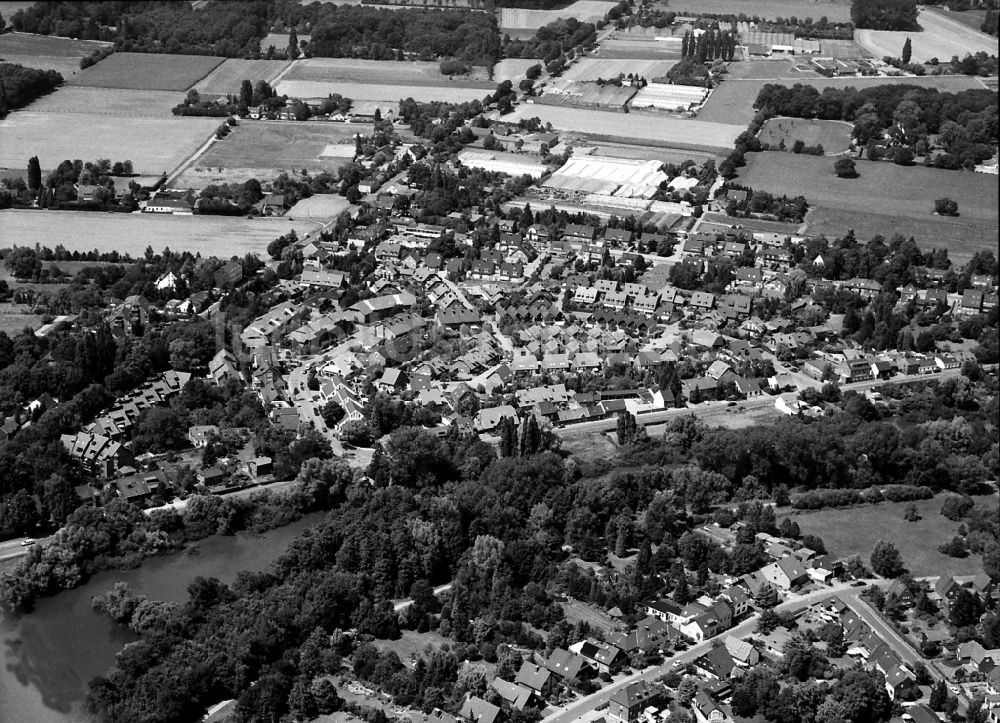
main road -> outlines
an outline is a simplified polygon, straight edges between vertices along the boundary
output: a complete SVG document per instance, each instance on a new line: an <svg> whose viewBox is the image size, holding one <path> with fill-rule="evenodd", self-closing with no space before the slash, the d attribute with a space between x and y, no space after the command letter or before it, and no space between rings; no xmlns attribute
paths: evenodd
<svg viewBox="0 0 1000 723"><path fill-rule="evenodd" d="M673 669L694 660L710 650L714 643L729 636L744 637L752 633L757 619L756 615L713 638L708 639L689 648L685 651L675 655L662 665L648 668L617 681L550 714L543 719L541 723L570 723L579 720L598 708L607 704L613 695L626 686L637 681L653 682ZM796 597L781 604L774 609L778 612L795 612L826 598L836 595L846 602L853 599L857 604L857 598L864 587L853 587L846 582Z"/></svg>

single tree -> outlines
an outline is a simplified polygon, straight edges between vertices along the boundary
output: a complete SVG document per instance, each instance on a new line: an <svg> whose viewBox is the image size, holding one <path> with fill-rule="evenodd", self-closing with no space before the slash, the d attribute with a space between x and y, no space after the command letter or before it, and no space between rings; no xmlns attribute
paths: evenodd
<svg viewBox="0 0 1000 723"><path fill-rule="evenodd" d="M904 43L902 50L901 59L903 64L909 64L912 56L912 47L911 40L908 36Z"/></svg>
<svg viewBox="0 0 1000 723"><path fill-rule="evenodd" d="M300 54L296 28L292 27L290 31L289 36L288 45L286 53L289 60L294 60L298 58Z"/></svg>
<svg viewBox="0 0 1000 723"><path fill-rule="evenodd" d="M870 562L873 572L885 578L896 578L906 570L901 555L897 549L891 542L880 540L875 544L870 557Z"/></svg>
<svg viewBox="0 0 1000 723"><path fill-rule="evenodd" d="M853 178L857 177L856 165L855 161L849 158L841 158L835 162L834 169L837 176L841 178Z"/></svg>
<svg viewBox="0 0 1000 723"><path fill-rule="evenodd" d="M28 186L30 190L35 191L39 190L41 187L41 172L39 160L37 156L32 156L28 162L27 175L28 173Z"/></svg>
<svg viewBox="0 0 1000 723"><path fill-rule="evenodd" d="M958 216L958 206L957 202L949 198L945 197L940 199L935 200L934 207L935 213L944 216Z"/></svg>

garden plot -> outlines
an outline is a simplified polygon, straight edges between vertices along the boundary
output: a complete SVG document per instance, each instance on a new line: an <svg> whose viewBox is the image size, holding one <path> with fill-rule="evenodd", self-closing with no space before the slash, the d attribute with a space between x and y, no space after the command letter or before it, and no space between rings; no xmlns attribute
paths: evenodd
<svg viewBox="0 0 1000 723"><path fill-rule="evenodd" d="M176 92L111 89L69 86L62 86L54 92L40 98L31 104L30 111L34 113L73 113L94 116L114 116L124 118L140 118L144 117L165 118L171 117L171 110L180 102Z"/></svg>
<svg viewBox="0 0 1000 723"><path fill-rule="evenodd" d="M207 56L134 53L121 52L113 54L96 64L82 71L67 81L69 85L93 87L147 90L185 91L197 83L223 62L223 58Z"/></svg>

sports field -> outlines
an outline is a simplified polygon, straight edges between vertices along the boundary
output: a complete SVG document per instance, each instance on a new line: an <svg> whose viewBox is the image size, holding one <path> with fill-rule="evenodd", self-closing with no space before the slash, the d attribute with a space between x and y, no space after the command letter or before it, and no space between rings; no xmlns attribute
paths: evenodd
<svg viewBox="0 0 1000 723"><path fill-rule="evenodd" d="M767 120L757 137L764 143L775 146L784 141L785 147L790 151L795 141L800 139L807 146L822 145L827 155L836 155L849 150L853 127L850 123L839 121L778 117Z"/></svg>
<svg viewBox="0 0 1000 723"><path fill-rule="evenodd" d="M664 76L676 62L672 60L643 60L588 58L578 60L560 76L568 80L585 81L595 81L599 78L610 79L617 78L620 74L624 75L633 74L651 81L655 78Z"/></svg>
<svg viewBox="0 0 1000 723"><path fill-rule="evenodd" d="M970 53L983 51L995 56L998 52L998 40L956 20L925 9L918 14L918 22L923 32L856 30L855 41L878 57L890 56L899 57L907 37L912 41L912 61L925 62L935 57L943 61L950 60L953 55L961 58Z"/></svg>
<svg viewBox="0 0 1000 723"><path fill-rule="evenodd" d="M499 24L502 30L534 30L561 18L574 18L582 22L595 22L603 18L610 9L614 7L616 3L603 0L578 0L562 10L535 10L512 8L501 8Z"/></svg>
<svg viewBox="0 0 1000 723"><path fill-rule="evenodd" d="M219 125L218 118L140 117L124 117L76 112L47 112L17 111L0 121L0 167L17 168L25 167L29 158L38 155L42 169L53 169L62 161L68 159L93 160L103 158L118 160L131 159L138 174L157 175L172 170L198 149Z"/></svg>
<svg viewBox="0 0 1000 723"><path fill-rule="evenodd" d="M495 90L495 83L489 81L485 67L474 67L468 75L445 76L440 73L440 63L421 61L378 61L350 58L313 58L295 61L283 77L282 81L309 81L327 83L375 84L417 86L471 87L487 90Z"/></svg>
<svg viewBox="0 0 1000 723"><path fill-rule="evenodd" d="M171 109L179 103L181 99L176 92L163 91L130 90L69 86L62 86L54 92L40 98L30 105L30 111L36 113L73 113L94 116L112 116L124 118L140 118L144 117L163 118L171 118Z"/></svg>
<svg viewBox="0 0 1000 723"><path fill-rule="evenodd" d="M239 92L243 80L249 80L255 84L261 80L271 82L290 64L286 60L252 60L231 58L226 60L195 85L195 89L202 95L212 96L217 95L235 94Z"/></svg>
<svg viewBox="0 0 1000 723"><path fill-rule="evenodd" d="M797 522L803 534L814 534L821 538L829 552L838 556L860 555L866 563L874 545L880 538L892 542L900 552L904 562L914 576L939 575L971 575L981 572L981 559L977 554L961 559L949 557L938 552L937 547L957 533L959 524L940 515L940 510L946 495L940 495L930 500L858 506L847 509L833 509L802 513L794 512L788 515ZM997 495L987 495L974 498L979 507L997 510ZM921 519L914 522L907 522L902 518L909 503L916 506Z"/></svg>
<svg viewBox="0 0 1000 723"><path fill-rule="evenodd" d="M294 229L300 237L319 228L320 222L303 218L275 217L247 219L243 217L162 215L156 214L88 213L84 212L0 209L0 246L43 244L52 247L60 243L69 250L115 249L139 258L148 245L158 252L167 246L173 250L225 257L253 252L265 257L267 245L276 238Z"/></svg>
<svg viewBox="0 0 1000 723"><path fill-rule="evenodd" d="M316 195L300 200L288 210L287 215L293 218L299 217L306 218L318 218L327 219L336 217L345 210L350 210L358 208L349 203L343 196L327 194Z"/></svg>
<svg viewBox="0 0 1000 723"><path fill-rule="evenodd" d="M207 56L133 53L115 53L109 57L79 73L69 80L67 84L79 86L147 90L185 91L207 76L210 72L223 62L223 58Z"/></svg>
<svg viewBox="0 0 1000 723"><path fill-rule="evenodd" d="M0 35L0 58L4 62L14 63L33 68L54 70L62 74L65 79L80 71L79 63L82 58L88 56L94 51L111 44L98 41L77 40L69 38L14 32ZM6 8L0 7L0 12L7 13Z"/></svg>
<svg viewBox="0 0 1000 723"><path fill-rule="evenodd" d="M834 172L832 158L766 152L747 155L747 167L740 169L739 182L753 188L791 196L803 194L814 208L807 217L809 233L838 236L853 228L860 239L868 239L877 233L887 237L895 233L914 236L921 247L947 246L954 259L969 258L976 249L997 247L998 237L998 188L994 175L916 167L903 167L887 162L857 161L859 178L839 179ZM933 215L933 200L946 195L958 201L960 217L952 218Z"/></svg>
<svg viewBox="0 0 1000 723"><path fill-rule="evenodd" d="M277 94L303 98L325 98L330 94L337 93L354 100L375 101L389 101L395 103L403 99L412 98L418 101L439 101L459 103L474 100L481 100L493 90L495 85L489 89L472 87L457 84L436 86L424 85L394 85L378 83L332 81L328 82L295 80L282 80L276 87Z"/></svg>
<svg viewBox="0 0 1000 723"><path fill-rule="evenodd" d="M215 143L197 159L190 170L181 177L194 185L199 178L202 186L215 181L212 174L243 176L243 181L250 177L273 178L282 170L334 171L346 162L344 158L321 157L322 152L330 145L347 142L352 143L355 133L371 133L371 126L362 124L271 122L264 121L244 121L225 139Z"/></svg>
<svg viewBox="0 0 1000 723"><path fill-rule="evenodd" d="M804 78L791 75L777 75L772 78L741 79L737 77L730 77L716 87L698 113L699 120L721 123L736 123L746 126L756 113L753 106L761 88L767 83L780 83L790 87L796 83L811 85L821 91L826 87L844 88L849 87L861 88L889 83L899 83L936 88L941 91L956 92L968 89L980 89L984 86L973 76L881 77ZM748 65L773 65L770 61L731 64L732 69ZM786 64L780 63L775 69L783 69Z"/></svg>
<svg viewBox="0 0 1000 723"><path fill-rule="evenodd" d="M674 118L652 113L636 112L626 113L534 104L518 107L508 118L513 121L537 116L544 122L550 122L556 129L597 136L599 140L615 140L627 137L639 142L644 141L680 148L695 147L701 149L731 149L736 138L746 127Z"/></svg>
<svg viewBox="0 0 1000 723"><path fill-rule="evenodd" d="M731 0L670 0L669 9L679 13L726 14L744 13L750 16L756 15L768 19L780 17L787 18L793 16L800 18L810 17L817 20L825 15L831 22L850 22L850 0L758 0L735 2Z"/></svg>

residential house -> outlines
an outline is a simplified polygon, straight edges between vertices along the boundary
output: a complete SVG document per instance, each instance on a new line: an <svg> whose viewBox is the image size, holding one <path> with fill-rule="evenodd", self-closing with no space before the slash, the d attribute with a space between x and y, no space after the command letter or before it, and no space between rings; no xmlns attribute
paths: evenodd
<svg viewBox="0 0 1000 723"><path fill-rule="evenodd" d="M728 723L732 720L725 710L704 690L700 690L695 696L691 703L692 710L698 723Z"/></svg>
<svg viewBox="0 0 1000 723"><path fill-rule="evenodd" d="M589 665L599 673L613 673L625 663L625 657L621 650L609 643L597 641L593 638L589 638L575 645L570 648L578 648L577 654Z"/></svg>
<svg viewBox="0 0 1000 723"><path fill-rule="evenodd" d="M473 427L477 432L484 433L492 433L496 431L502 419L507 418L517 421L517 411L511 406L507 404L479 410L476 414L473 420Z"/></svg>
<svg viewBox="0 0 1000 723"><path fill-rule="evenodd" d="M459 713L459 717L469 723L498 723L503 720L503 715L500 708L476 696L468 696L464 702Z"/></svg>
<svg viewBox="0 0 1000 723"><path fill-rule="evenodd" d="M959 585L951 575L945 575L938 578L934 585L934 590L940 598L941 605L945 613L949 612L950 605L958 596L961 589Z"/></svg>
<svg viewBox="0 0 1000 723"><path fill-rule="evenodd" d="M196 425L189 427L188 433L188 439L194 447L202 448L207 446L210 436L218 434L219 430L218 426L214 425Z"/></svg>
<svg viewBox="0 0 1000 723"><path fill-rule="evenodd" d="M551 671L528 661L524 661L516 675L515 683L533 691L545 699L555 693L558 687L557 681Z"/></svg>
<svg viewBox="0 0 1000 723"><path fill-rule="evenodd" d="M781 559L761 569L761 573L768 582L781 590L787 591L799 586L808 580L808 575L802 565L796 558L789 556Z"/></svg>
<svg viewBox="0 0 1000 723"><path fill-rule="evenodd" d="M724 642L725 647L735 664L745 668L751 668L759 663L760 659L760 654L754 645L747 641L731 636L727 636Z"/></svg>
<svg viewBox="0 0 1000 723"><path fill-rule="evenodd" d="M509 705L516 710L522 710L533 703L537 698L535 691L518 684L509 682L500 678L496 678L491 682L491 686L501 698Z"/></svg>
<svg viewBox="0 0 1000 723"><path fill-rule="evenodd" d="M564 649L556 648L551 653L545 663L545 667L556 676L565 682L579 677L584 666L585 662L579 655Z"/></svg>
<svg viewBox="0 0 1000 723"><path fill-rule="evenodd" d="M647 708L660 706L662 695L660 689L645 681L641 680L629 683L616 691L609 700L607 711L609 721L613 723L637 723Z"/></svg>

